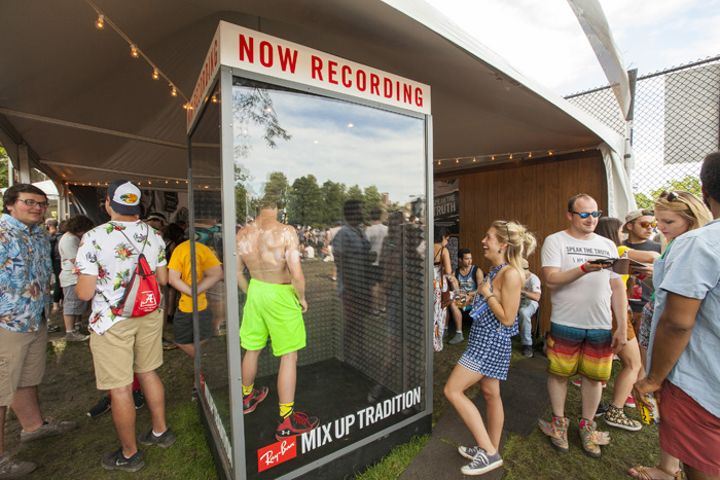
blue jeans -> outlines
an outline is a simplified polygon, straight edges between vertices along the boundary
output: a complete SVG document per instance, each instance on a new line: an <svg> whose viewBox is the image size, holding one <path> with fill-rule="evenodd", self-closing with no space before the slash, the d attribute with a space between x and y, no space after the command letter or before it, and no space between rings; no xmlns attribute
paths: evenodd
<svg viewBox="0 0 720 480"><path fill-rule="evenodd" d="M522 302L518 311L518 317L521 342L522 346L532 346L533 343L532 338L532 317L538 309L538 302Z"/></svg>

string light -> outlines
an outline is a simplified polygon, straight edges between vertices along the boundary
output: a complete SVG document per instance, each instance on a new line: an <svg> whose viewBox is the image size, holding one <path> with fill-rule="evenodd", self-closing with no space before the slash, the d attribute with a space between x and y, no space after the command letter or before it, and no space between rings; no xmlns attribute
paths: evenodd
<svg viewBox="0 0 720 480"><path fill-rule="evenodd" d="M455 162L456 164L460 163L460 159L458 158L456 158Z"/></svg>
<svg viewBox="0 0 720 480"><path fill-rule="evenodd" d="M211 103L216 104L218 103L218 99L217 94L213 94L211 97Z"/></svg>
<svg viewBox="0 0 720 480"><path fill-rule="evenodd" d="M190 102L186 102L183 106L183 109L188 110L192 110L193 108Z"/></svg>
<svg viewBox="0 0 720 480"><path fill-rule="evenodd" d="M533 157L533 153L531 152L529 152L528 157L528 158L532 158Z"/></svg>
<svg viewBox="0 0 720 480"><path fill-rule="evenodd" d="M552 150L530 151L524 151L497 153L462 157L452 157L434 160L437 166L442 166L444 161L446 167L455 166L459 168L465 161L473 163L480 163L483 161L490 162L488 161L502 160L519 162L528 160L567 154L572 153L591 151L593 149L587 147L560 151Z"/></svg>
<svg viewBox="0 0 720 480"><path fill-rule="evenodd" d="M495 155L491 156L491 160L494 161L495 161L495 156L493 156Z"/></svg>
<svg viewBox="0 0 720 480"><path fill-rule="evenodd" d="M548 152L548 156L552 156L553 154L553 153L550 149Z"/></svg>
<svg viewBox="0 0 720 480"><path fill-rule="evenodd" d="M97 15L94 25L96 29L103 30L106 24L126 42L130 49L130 54L132 58L138 59L142 58L149 66L152 70L151 77L154 80L160 80L161 77L166 79L169 83L171 97L182 97L184 103L188 103L189 99L182 91L175 86L168 76L163 73L139 47L125 32L100 10L93 0L85 0L85 3L91 7Z"/></svg>
<svg viewBox="0 0 720 480"><path fill-rule="evenodd" d="M472 161L473 161L474 164L477 160L476 157L473 157Z"/></svg>

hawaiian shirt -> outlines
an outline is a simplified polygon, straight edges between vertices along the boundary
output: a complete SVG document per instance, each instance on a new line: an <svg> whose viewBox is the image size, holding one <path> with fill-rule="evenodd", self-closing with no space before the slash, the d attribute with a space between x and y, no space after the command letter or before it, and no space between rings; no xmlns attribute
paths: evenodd
<svg viewBox="0 0 720 480"><path fill-rule="evenodd" d="M140 252L144 254L151 269L155 271L157 267L166 265L165 243L159 233L154 229L139 221L130 222L112 221L92 229L82 237L75 262L77 273L97 277L95 295L92 302L92 313L89 320L89 328L98 334L102 334L118 322L127 319L113 313L111 308L117 306L122 299L127 285L137 264L137 259Z"/></svg>
<svg viewBox="0 0 720 480"><path fill-rule="evenodd" d="M7 213L0 216L0 327L12 332L21 333L37 331L43 318L44 308L49 298L52 270L49 236L41 225L29 227Z"/></svg>

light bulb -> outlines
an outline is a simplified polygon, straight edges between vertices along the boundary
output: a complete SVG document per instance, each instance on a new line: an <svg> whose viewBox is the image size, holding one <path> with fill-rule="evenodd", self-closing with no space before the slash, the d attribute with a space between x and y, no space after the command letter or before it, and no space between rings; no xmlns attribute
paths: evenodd
<svg viewBox="0 0 720 480"><path fill-rule="evenodd" d="M529 152L528 157L528 158L532 158L533 157L533 153L531 152Z"/></svg>
<svg viewBox="0 0 720 480"><path fill-rule="evenodd" d="M135 58L139 58L140 55L139 50L136 45L132 44L130 46L130 53L131 57Z"/></svg>
<svg viewBox="0 0 720 480"><path fill-rule="evenodd" d="M175 86L171 84L169 84L171 90L170 91L171 96L173 97L177 97L177 90Z"/></svg>
<svg viewBox="0 0 720 480"><path fill-rule="evenodd" d="M183 106L184 109L187 110L192 110L193 108L190 102L186 102Z"/></svg>
<svg viewBox="0 0 720 480"><path fill-rule="evenodd" d="M159 71L155 68L154 68L151 76L153 80L159 80L160 76Z"/></svg>
<svg viewBox="0 0 720 480"><path fill-rule="evenodd" d="M495 155L491 156L491 160L494 161L495 160L495 156L493 156Z"/></svg>
<svg viewBox="0 0 720 480"><path fill-rule="evenodd" d="M95 23L95 27L99 30L105 29L104 28L105 24L104 15L100 14L99 14L97 18Z"/></svg>
<svg viewBox="0 0 720 480"><path fill-rule="evenodd" d="M513 158L513 154L511 154L513 153L509 154L509 159L512 160Z"/></svg>
<svg viewBox="0 0 720 480"><path fill-rule="evenodd" d="M218 102L217 94L213 94L211 97L211 101L213 104L217 104Z"/></svg>

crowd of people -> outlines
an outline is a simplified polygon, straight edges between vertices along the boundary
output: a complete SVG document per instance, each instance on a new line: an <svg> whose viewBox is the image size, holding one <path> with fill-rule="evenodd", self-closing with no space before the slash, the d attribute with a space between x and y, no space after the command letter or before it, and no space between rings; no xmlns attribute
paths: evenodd
<svg viewBox="0 0 720 480"><path fill-rule="evenodd" d="M609 432L600 431L595 419L602 416L606 425L632 432L640 430L643 424L627 416L625 407L642 406L659 424L660 463L655 466L632 466L627 473L638 480L720 479L720 376L717 368L720 352L720 183L720 152L707 155L701 169L702 199L683 191L664 191L655 201L654 208L632 211L622 220L603 216L594 197L580 193L569 199L567 209L568 227L543 239L541 264L543 281L551 300L550 328L545 339L551 419L538 419L538 426L558 451L569 452L568 432L573 425L564 410L569 382L581 387L581 414L577 424L583 453L598 459L611 440ZM519 312L540 299L530 294L540 290L538 283L522 266L535 247L534 238L521 224L500 220L493 222L482 242L484 256L492 267L469 296L458 283L467 276L451 272L446 233L437 229L435 237L435 347L449 316L454 315L445 291L455 288L470 301L469 315L473 321L467 346L443 391L474 437L475 446L459 446L459 454L471 461L461 469L464 475L480 475L503 465L499 450L504 414L498 383L507 377L510 355L510 339L536 307L524 313ZM488 409L485 420L464 391L479 382ZM616 376L610 404L601 404L603 388L610 378L614 356L620 360L621 370ZM525 351L526 334L520 342Z"/></svg>
<svg viewBox="0 0 720 480"><path fill-rule="evenodd" d="M513 336L519 335L522 355L533 357L532 318L537 314L544 284L552 307L545 344L551 417L537 420L539 429L559 452L570 451L569 431L575 424L565 415L568 384L576 384L581 390L581 414L576 424L583 453L598 458L611 440L609 432L599 430L596 418L602 417L607 426L635 432L643 425L626 414L626 407L648 407L659 421L659 465L630 467L627 474L641 480L720 478L720 376L716 367L720 353L720 152L707 156L701 169L702 200L687 191L668 191L656 198L654 208L631 211L623 220L603 216L596 200L583 192L569 199L566 212L567 228L542 239L541 278L528 270L538 241L528 228L515 221L492 221L481 242L487 273L473 263L472 251L461 247L453 271L447 229L435 228L433 251L433 345L438 352L445 343L467 345L447 381L443 392L473 435L474 445L458 447L459 454L470 461L460 470L467 475L480 475L503 465L500 444L505 414L499 385L509 373ZM43 417L37 393L45 368L50 297L54 312L62 311L66 342L89 342L98 389L108 393L87 413L93 417L111 410L120 446L102 457L101 464L107 470L138 471L145 463L138 444L168 448L177 440L165 418L164 386L156 371L163 361L162 332L168 316L173 322L174 345L194 358L193 313L200 319L200 343L218 331L205 293L224 278L221 253L201 242L195 242L196 301L193 297L191 247L182 224L168 224L163 214L151 213L140 220L140 189L122 179L109 185L104 206L111 220L98 226L81 214L58 223L44 219L48 203L45 193L30 184L18 184L6 190L0 226L0 374L0 427L10 406L21 424L20 442L64 434L78 427L75 421L48 421ZM315 258L315 250L334 263L333 275L345 320L383 314L392 319L405 265L400 261L410 253L423 262L422 230L398 210L387 214L375 207L366 220L361 201L346 201L343 223L330 228L291 227L277 221L278 204L270 198L257 217L237 231L238 285L247 295L240 332L243 355L243 413L252 413L267 396L270 388L254 384L259 356L270 336L274 355L281 357L277 384L279 401L278 441L316 428L320 419L295 409L297 353L306 343L303 313L308 309L301 258ZM124 306L136 271L145 265L168 303L161 309L161 298L143 297L143 305L158 303L141 315ZM6 450L4 428L0 428L0 478L18 478L36 469L33 463L16 459ZM364 354L365 328L358 320L344 342L346 358ZM135 410L146 404L151 412L151 427L136 438ZM610 377L615 355L620 362L609 404L601 402L603 388ZM484 417L465 392L478 383L488 409ZM467 341L463 332L463 318L472 321Z"/></svg>

